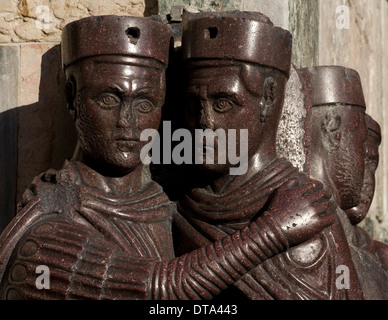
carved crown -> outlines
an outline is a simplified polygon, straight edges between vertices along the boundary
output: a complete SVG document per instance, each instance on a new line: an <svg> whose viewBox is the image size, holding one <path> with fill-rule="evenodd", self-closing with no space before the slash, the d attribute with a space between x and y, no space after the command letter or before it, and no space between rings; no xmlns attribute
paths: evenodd
<svg viewBox="0 0 388 320"><path fill-rule="evenodd" d="M315 106L335 104L344 104L366 108L360 76L356 70L340 66L318 66L318 67L298 69L300 75L305 87L309 91L310 106L314 107Z"/></svg>
<svg viewBox="0 0 388 320"><path fill-rule="evenodd" d="M165 65L168 64L169 55L172 33L168 27L155 19L126 16L119 16L107 15L105 16L99 16L89 17L70 23L63 28L62 39L62 63L64 68L71 64L84 58L105 55L120 55L143 58L149 58L154 59Z"/></svg>
<svg viewBox="0 0 388 320"><path fill-rule="evenodd" d="M290 71L292 46L292 36L289 31L273 25L269 18L258 12L242 12L237 11L229 12L185 14L183 18L183 30L182 41L183 59L187 60L192 59L217 59L234 60L262 65L278 69L283 72L288 76Z"/></svg>

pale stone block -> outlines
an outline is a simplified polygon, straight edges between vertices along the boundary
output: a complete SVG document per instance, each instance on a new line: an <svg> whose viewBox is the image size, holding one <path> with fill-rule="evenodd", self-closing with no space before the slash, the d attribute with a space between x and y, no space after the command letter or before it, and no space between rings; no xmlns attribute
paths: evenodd
<svg viewBox="0 0 388 320"><path fill-rule="evenodd" d="M64 0L56 0L51 4L51 8L53 11L53 15L58 18L63 19L64 19L68 10L69 6L68 1Z"/></svg>
<svg viewBox="0 0 388 320"><path fill-rule="evenodd" d="M0 4L5 11L0 10L0 30L2 30L0 37L0 42L46 42L51 41L56 42L60 41L62 28L67 24L76 20L93 15L105 15L109 14L116 15L122 15L143 16L146 8L145 4L145 0L115 0L111 1L99 0L58 0L52 1L32 0L26 1L6 0L2 0ZM146 0L147 4L148 2L157 0ZM8 30L7 34L4 30Z"/></svg>
<svg viewBox="0 0 388 320"><path fill-rule="evenodd" d="M49 8L48 4L50 4L40 0L30 0L26 1L20 1L18 6L20 11L21 11L23 16L28 17L35 18L35 19L40 15L42 14L41 7L41 6L45 6Z"/></svg>
<svg viewBox="0 0 388 320"><path fill-rule="evenodd" d="M4 28L0 28L0 34L5 35L9 35L10 33L10 31L9 30Z"/></svg>
<svg viewBox="0 0 388 320"><path fill-rule="evenodd" d="M240 10L240 0L159 0L159 14L164 16L170 13L172 5L173 6L179 5L184 6L185 10L189 12L212 11L225 11Z"/></svg>
<svg viewBox="0 0 388 320"><path fill-rule="evenodd" d="M241 0L240 8L239 9L243 11L255 11L260 12L269 17L274 24L288 30L289 20L288 0L264 0L260 1L254 0Z"/></svg>
<svg viewBox="0 0 388 320"><path fill-rule="evenodd" d="M20 202L22 193L29 185L33 177L50 168L60 169L65 159L71 157L74 150L76 139L75 127L66 108L64 92L64 75L61 64L60 46L53 43L42 43L38 44L21 44L20 57L19 102L18 159L18 170L16 199Z"/></svg>
<svg viewBox="0 0 388 320"><path fill-rule="evenodd" d="M20 90L19 105L25 105L34 103L39 100L39 84L41 73L41 63L42 55L55 44L25 44L21 45L21 51L20 74Z"/></svg>
<svg viewBox="0 0 388 320"><path fill-rule="evenodd" d="M15 26L18 21L19 20L15 20L15 15L12 13L7 12L9 13L0 13L0 43L10 43L11 39L14 35L14 30Z"/></svg>
<svg viewBox="0 0 388 320"><path fill-rule="evenodd" d="M15 33L21 40L28 41L37 41L42 40L44 36L42 32L42 29L37 28L37 21L33 19L29 19L31 20L25 21L15 27Z"/></svg>
<svg viewBox="0 0 388 320"><path fill-rule="evenodd" d="M304 141L305 132L304 129L304 124L306 116L306 111L304 103L304 95L302 91L302 85L294 65L291 66L289 79L286 84L284 104L277 133L276 148L278 156L287 158L293 165L301 171L304 171L304 167L306 160Z"/></svg>
<svg viewBox="0 0 388 320"><path fill-rule="evenodd" d="M16 0L3 0L1 1L0 2L0 13L9 12L16 12L17 10L17 5L18 1Z"/></svg>
<svg viewBox="0 0 388 320"><path fill-rule="evenodd" d="M289 29L293 36L292 61L298 68L307 67L312 67L318 64L319 54L319 0L311 0L307 1L303 0L289 0Z"/></svg>
<svg viewBox="0 0 388 320"><path fill-rule="evenodd" d="M114 14L125 14L137 16L142 16L144 11L145 6L144 5L144 1L128 1L116 0L112 1L96 0L84 0L83 3L86 8L90 11L91 15Z"/></svg>
<svg viewBox="0 0 388 320"><path fill-rule="evenodd" d="M5 18L7 16L2 16L4 17L0 17L0 28L3 29L7 30L9 34L9 30L12 26L12 21L6 21Z"/></svg>
<svg viewBox="0 0 388 320"><path fill-rule="evenodd" d="M25 44L21 45L20 54L19 96L19 107L18 111L19 115L18 144L18 176L17 201L21 201L21 195L34 176L47 169L51 158L51 142L53 138L53 110L52 105L46 103L43 98L42 91L49 86L52 86L53 79L49 79L46 74L41 77L46 67L42 56L55 45L51 43L49 44Z"/></svg>
<svg viewBox="0 0 388 320"><path fill-rule="evenodd" d="M15 202L16 186L17 158L17 129L18 125L17 112L18 83L19 61L19 47L12 45L2 45L0 48L0 136L0 193L0 234L10 221L14 215L16 208Z"/></svg>

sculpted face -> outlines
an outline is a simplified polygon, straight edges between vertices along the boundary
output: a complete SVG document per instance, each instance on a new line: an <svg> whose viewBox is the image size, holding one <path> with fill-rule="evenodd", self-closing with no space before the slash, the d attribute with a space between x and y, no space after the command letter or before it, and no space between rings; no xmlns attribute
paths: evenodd
<svg viewBox="0 0 388 320"><path fill-rule="evenodd" d="M143 129L157 129L159 125L161 116L161 108L164 101L164 80L161 74L157 69L143 66L137 66L123 62L115 63L93 59L89 59L82 64L77 81L75 120L76 126L79 136L79 143L85 158L95 167L107 168L105 174L118 175L124 175L130 172L141 163L140 156L140 150L147 142L140 141L140 135Z"/></svg>
<svg viewBox="0 0 388 320"><path fill-rule="evenodd" d="M361 197L359 205L350 209L346 211L353 225L360 223L364 219L368 212L370 208L373 198L375 190L375 173L378 166L379 160L379 154L378 150L380 142L378 137L375 133L369 132L366 142L365 157L365 165L364 178L361 193Z"/></svg>
<svg viewBox="0 0 388 320"><path fill-rule="evenodd" d="M228 129L236 129L235 150L239 156L240 144L244 143L248 146L247 150L249 159L257 150L261 139L261 129L262 125L259 119L259 113L258 109L260 97L247 90L245 85L241 76L241 67L237 65L230 66L204 67L194 68L190 70L186 101L186 127L194 134L195 129L209 129L215 131L222 128L226 134L226 143L224 149L216 137L214 144L214 164L204 163L201 168L220 173L226 172L231 165L228 160L229 141L233 141L228 133ZM219 163L218 151L226 153L226 164ZM240 129L248 129L248 140L240 139ZM261 83L262 79L256 79L257 83Z"/></svg>
<svg viewBox="0 0 388 320"><path fill-rule="evenodd" d="M328 169L328 174L339 194L340 207L345 210L357 205L359 202L364 172L364 165L365 143L367 136L367 129L365 121L365 114L364 109L352 106L343 105L341 106L315 107L313 113L314 116L319 116L321 120L320 127L323 133L324 145L325 145L323 157L326 158Z"/></svg>

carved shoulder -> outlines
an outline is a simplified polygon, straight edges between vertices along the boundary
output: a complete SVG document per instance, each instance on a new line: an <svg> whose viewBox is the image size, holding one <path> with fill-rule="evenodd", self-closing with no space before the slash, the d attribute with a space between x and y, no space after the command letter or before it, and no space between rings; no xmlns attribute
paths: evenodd
<svg viewBox="0 0 388 320"><path fill-rule="evenodd" d="M77 183L78 177L76 171L71 167L67 167L66 169L58 170L50 169L34 178L28 188L24 191L21 202L17 205L17 213L18 213L35 198L39 197L42 202L42 205L49 211L51 206L53 211L59 210L60 205L67 201L70 197L74 197L74 188Z"/></svg>

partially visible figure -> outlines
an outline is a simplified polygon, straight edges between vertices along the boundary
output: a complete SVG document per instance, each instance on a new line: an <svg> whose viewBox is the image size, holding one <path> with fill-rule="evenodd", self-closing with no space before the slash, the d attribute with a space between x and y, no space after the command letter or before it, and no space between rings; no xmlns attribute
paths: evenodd
<svg viewBox="0 0 388 320"><path fill-rule="evenodd" d="M142 130L149 128L158 129L165 92L165 71L168 63L171 33L162 23L145 18L110 16L98 16L79 20L66 25L62 34L62 62L66 77L66 94L68 110L74 121L78 136L78 143L72 159L66 162L61 170L49 170L33 179L30 189L26 190L18 207L19 213L3 233L1 240L0 263L1 299L84 298L103 298L116 295L113 289L108 289L110 280L104 280L117 252L131 256L161 260L173 258L174 254L171 233L171 217L175 208L159 185L152 180L149 168L140 160L140 150L148 142L139 140ZM39 265L46 265L51 271L51 290L37 290L34 282L36 278L35 269Z"/></svg>
<svg viewBox="0 0 388 320"><path fill-rule="evenodd" d="M366 114L366 122L368 130L368 135L365 147L365 167L363 184L361 192L361 198L358 206L345 210L351 222L355 226L357 237L358 245L376 252L380 259L384 267L388 270L388 245L384 243L374 240L372 245L370 239L370 238L366 231L359 227L357 225L364 220L368 213L374 196L376 182L375 175L379 162L379 146L381 143L381 128L377 121L374 120L370 115Z"/></svg>
<svg viewBox="0 0 388 320"><path fill-rule="evenodd" d="M367 138L367 129L365 119L365 112L366 108L360 79L358 73L354 70L336 66L324 66L298 70L304 84L305 104L307 111L307 117L305 123L305 143L306 153L305 172L322 182L331 190L337 203L342 210L347 210L359 204L364 173L364 166L365 142Z"/></svg>
<svg viewBox="0 0 388 320"><path fill-rule="evenodd" d="M360 200L357 206L345 210L352 224L356 225L363 221L369 211L373 198L375 190L375 173L379 163L379 146L381 142L381 130L380 126L370 115L366 114L365 116L368 133L367 139L365 145L365 168Z"/></svg>
<svg viewBox="0 0 388 320"><path fill-rule="evenodd" d="M368 154L374 158L374 164L368 169L365 165L365 147L368 135L368 130L366 122L366 107L360 77L355 70L338 66L323 66L299 70L304 87L307 116L305 122L305 133L306 157L305 170L311 177L320 181L331 190L339 208L338 214L341 218L342 225L347 235L353 258L362 287L365 299L388 299L388 278L381 264L375 248L375 244L367 233L351 224L356 224L364 218L370 205L370 198L366 204L362 202L362 189L366 182L369 188L363 190L368 192L368 197L373 196L374 182L374 174L377 165L376 160L378 136L374 137L373 146L369 146Z"/></svg>
<svg viewBox="0 0 388 320"><path fill-rule="evenodd" d="M0 237L0 299L211 299L251 269L273 256L308 239L333 223L334 215L328 194L309 181L303 181L297 185L292 181L282 187L282 198L275 199L262 216L257 218L243 229L180 257L175 259L172 239L171 224L176 208L157 183L151 179L149 168L141 159L141 148L149 142L140 139L144 129L157 129L160 123L166 88L165 73L169 57L171 33L167 26L152 19L114 16L96 16L70 23L63 30L62 48L64 67L67 81L66 90L69 111L74 120L78 135L78 145L73 158L60 170L49 170L34 179L30 189L26 190L17 215ZM297 212L306 223L293 229L289 212ZM292 198L305 193L309 194L305 198L290 204ZM39 278L42 270L47 272L44 278Z"/></svg>

